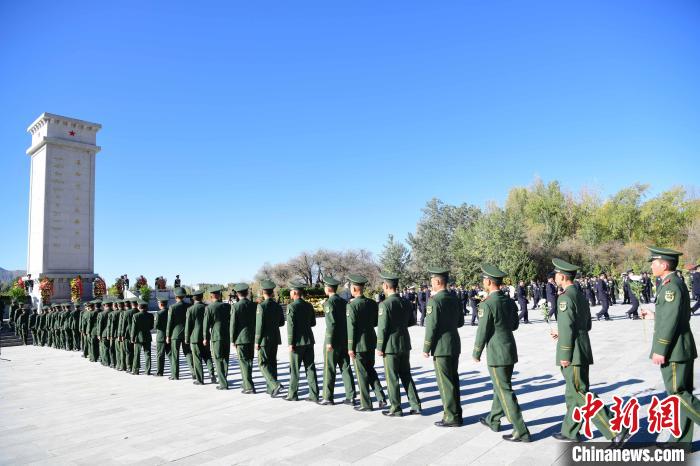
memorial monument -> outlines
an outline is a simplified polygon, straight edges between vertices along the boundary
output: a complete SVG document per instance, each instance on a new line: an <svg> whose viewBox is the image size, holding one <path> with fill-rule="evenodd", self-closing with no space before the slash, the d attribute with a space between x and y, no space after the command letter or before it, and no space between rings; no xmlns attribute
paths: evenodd
<svg viewBox="0 0 700 466"><path fill-rule="evenodd" d="M101 128L100 124L43 112L26 130L32 135L31 145L26 152L31 158L29 213L27 270L35 284L31 294L34 304L41 303L40 281L43 277L53 279L54 287L52 302L65 302L70 300L70 280L80 275L83 280L83 301L92 299L92 283L94 276L94 231L95 183L95 169L96 155L101 149L96 143L96 134Z"/></svg>

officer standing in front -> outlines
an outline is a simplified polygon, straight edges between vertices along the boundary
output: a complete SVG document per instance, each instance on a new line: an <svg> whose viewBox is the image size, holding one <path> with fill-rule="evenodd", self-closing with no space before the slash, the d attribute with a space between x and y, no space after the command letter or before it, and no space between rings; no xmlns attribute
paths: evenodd
<svg viewBox="0 0 700 466"><path fill-rule="evenodd" d="M252 378L252 374L254 353L254 345L256 310L257 306L248 298L249 288L248 283L238 283L233 286L238 298L238 302L234 303L232 307L232 313L230 325L230 331L231 341L237 352L242 381L242 394L254 394L255 390Z"/></svg>
<svg viewBox="0 0 700 466"><path fill-rule="evenodd" d="M203 385L203 359L206 364L211 378L212 383L216 383L216 379L214 375L214 367L209 348L203 344L204 336L203 327L204 315L207 307L202 303L203 295L203 289L192 293L193 304L187 310L185 329L185 345L190 344L194 380L193 385Z"/></svg>
<svg viewBox="0 0 700 466"><path fill-rule="evenodd" d="M229 304L222 302L222 288L218 285L208 290L214 300L206 307L203 324L204 336L204 346L209 345L212 356L213 357L219 384L216 390L228 390L228 383L227 379L230 351L230 328L231 308Z"/></svg>
<svg viewBox="0 0 700 466"><path fill-rule="evenodd" d="M282 307L273 299L273 291L276 286L270 279L265 279L260 282L264 300L258 304L256 312L256 321L255 342L258 353L258 364L267 384L267 392L272 397L276 397L284 387L277 379L277 354L278 348L281 343L281 337L279 328L285 324L285 317Z"/></svg>
<svg viewBox="0 0 700 466"><path fill-rule="evenodd" d="M174 292L176 299L176 303L170 306L168 313L168 318L166 330L166 343L171 345L170 359L171 365L171 373L170 380L179 380L179 354L184 338L184 330L188 305L184 301L186 294L185 289L181 288L175 288ZM190 354L189 350L183 351L185 355Z"/></svg>
<svg viewBox="0 0 700 466"><path fill-rule="evenodd" d="M319 395L314 358L314 338L312 327L316 325L315 311L312 305L303 299L304 283L290 282L290 297L293 301L287 305L287 321L288 341L290 356L290 384L286 401L298 401L298 390L300 367L304 364L309 390L309 397L306 401L319 402Z"/></svg>

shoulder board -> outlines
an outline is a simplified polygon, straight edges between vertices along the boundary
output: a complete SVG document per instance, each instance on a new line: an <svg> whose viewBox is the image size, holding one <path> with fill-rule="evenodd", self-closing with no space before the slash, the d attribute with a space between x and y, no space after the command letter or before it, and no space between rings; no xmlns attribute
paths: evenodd
<svg viewBox="0 0 700 466"><path fill-rule="evenodd" d="M666 278L662 283L662 285L665 285L671 282L671 278L669 277L670 278Z"/></svg>

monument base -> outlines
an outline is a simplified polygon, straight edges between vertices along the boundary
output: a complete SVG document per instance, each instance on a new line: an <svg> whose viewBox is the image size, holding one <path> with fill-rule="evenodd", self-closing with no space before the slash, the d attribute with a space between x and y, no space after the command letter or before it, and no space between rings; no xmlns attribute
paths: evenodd
<svg viewBox="0 0 700 466"><path fill-rule="evenodd" d="M32 301L32 305L37 307L41 305L41 296L40 283L43 278L48 278L53 279L54 285L54 292L50 300L52 304L57 304L66 303L71 301L70 281L80 275L83 283L83 294L81 298L82 302L90 301L94 299L92 294L93 282L98 275L96 274L72 274L44 273L34 280L34 287L30 294Z"/></svg>

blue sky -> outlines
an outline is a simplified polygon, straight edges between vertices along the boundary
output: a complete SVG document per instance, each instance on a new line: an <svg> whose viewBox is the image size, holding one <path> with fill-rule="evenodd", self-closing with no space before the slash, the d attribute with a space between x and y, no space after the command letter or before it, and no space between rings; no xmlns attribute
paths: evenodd
<svg viewBox="0 0 700 466"><path fill-rule="evenodd" d="M389 232L401 238L414 229L421 207L433 196L452 203L502 202L512 186L530 184L535 177L560 180L568 190L594 186L606 195L635 182L651 183L657 192L675 185L697 186L700 140L700 2L692 1L502 2L136 2L32 2L30 11L20 2L0 3L0 195L4 213L0 236L0 267L24 269L26 257L29 157L24 154L31 140L25 129L44 110L101 123L97 172L95 269L109 280L122 273L148 276L181 274L186 283L250 279L265 261L276 262L315 248L366 248L378 253Z"/></svg>

